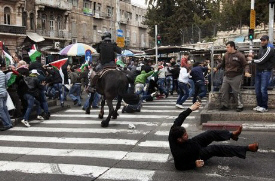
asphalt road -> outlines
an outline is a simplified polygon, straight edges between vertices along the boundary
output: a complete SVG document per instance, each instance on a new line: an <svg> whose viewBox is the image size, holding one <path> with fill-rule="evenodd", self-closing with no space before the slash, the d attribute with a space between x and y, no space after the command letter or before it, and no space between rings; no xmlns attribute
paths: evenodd
<svg viewBox="0 0 275 181"><path fill-rule="evenodd" d="M168 132L175 118L182 110L175 108L176 97L169 97L166 99L157 100L144 103L141 112L131 114L125 113L121 113L117 120L111 120L109 128L101 128L100 125L101 120L97 119L98 109L92 110L90 115L84 114L80 107L72 107L71 109L51 115L50 120L42 122L32 120L30 129L22 126L24 125L19 125L7 131L0 133L0 169L1 181L35 181L53 180L64 181L85 181L94 180L99 181L124 180L153 181L198 180L253 180L268 181L275 180L275 143L274 141L275 133L267 130L249 131L243 131L238 141L231 141L219 143L224 144L247 145L254 142L259 142L260 148L258 153L247 153L247 159L229 158L213 158L206 162L204 167L199 169L188 171L176 171L174 167L167 140ZM184 123L190 137L198 134L202 132L199 119L199 110L191 114ZM184 105L187 109L192 103L189 99ZM135 129L129 129L129 124L134 124ZM205 105L205 99L202 104Z"/></svg>

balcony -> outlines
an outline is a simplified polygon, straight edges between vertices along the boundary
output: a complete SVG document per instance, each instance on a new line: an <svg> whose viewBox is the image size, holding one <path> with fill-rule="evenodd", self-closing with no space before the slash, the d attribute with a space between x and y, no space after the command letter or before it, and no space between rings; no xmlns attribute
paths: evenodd
<svg viewBox="0 0 275 181"><path fill-rule="evenodd" d="M0 33L4 33L19 34L26 34L26 27L24 26L20 26L4 25L0 25Z"/></svg>
<svg viewBox="0 0 275 181"><path fill-rule="evenodd" d="M59 1L53 0L35 0L35 4L38 5L42 5L51 7L59 9L68 10L72 10L72 4L67 2L66 0L57 0Z"/></svg>
<svg viewBox="0 0 275 181"><path fill-rule="evenodd" d="M128 18L124 18L124 17L120 19L120 24L128 24L129 20Z"/></svg>
<svg viewBox="0 0 275 181"><path fill-rule="evenodd" d="M70 34L68 30L65 30L54 31L44 30L37 30L36 32L40 35L42 36L54 38L60 38L67 39L71 39L71 32Z"/></svg>
<svg viewBox="0 0 275 181"><path fill-rule="evenodd" d="M105 15L103 12L95 11L94 16L94 18L99 19L104 19Z"/></svg>
<svg viewBox="0 0 275 181"><path fill-rule="evenodd" d="M138 22L138 26L141 28L147 29L148 27L148 26L143 24L142 22Z"/></svg>

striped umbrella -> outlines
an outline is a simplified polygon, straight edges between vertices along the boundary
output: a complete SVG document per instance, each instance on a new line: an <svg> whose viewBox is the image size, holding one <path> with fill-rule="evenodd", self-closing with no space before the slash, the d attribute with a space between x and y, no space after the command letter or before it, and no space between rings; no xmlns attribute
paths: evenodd
<svg viewBox="0 0 275 181"><path fill-rule="evenodd" d="M93 47L92 47L88 45L81 43L77 43L69 45L62 49L59 53L60 55L75 56L83 56L85 55L85 51L89 49L90 51L91 49L92 54L97 52L96 51Z"/></svg>

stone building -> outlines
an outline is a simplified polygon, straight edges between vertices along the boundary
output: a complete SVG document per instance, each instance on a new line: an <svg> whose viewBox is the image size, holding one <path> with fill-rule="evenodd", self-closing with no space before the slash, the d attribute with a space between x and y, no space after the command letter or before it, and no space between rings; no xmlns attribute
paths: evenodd
<svg viewBox="0 0 275 181"><path fill-rule="evenodd" d="M111 31L114 41L116 41L117 29L123 30L123 34L125 41L125 48L138 49L148 48L149 44L149 37L147 27L142 24L146 11L144 8L131 4L131 0L120 0L117 4L117 0L2 0L0 3L0 40L9 48L11 53L25 54L32 44L36 44L38 48L45 56L58 54L59 50L69 44L79 42L85 43L91 45L95 44L101 40L101 34L106 31ZM118 4L120 9L118 12Z"/></svg>

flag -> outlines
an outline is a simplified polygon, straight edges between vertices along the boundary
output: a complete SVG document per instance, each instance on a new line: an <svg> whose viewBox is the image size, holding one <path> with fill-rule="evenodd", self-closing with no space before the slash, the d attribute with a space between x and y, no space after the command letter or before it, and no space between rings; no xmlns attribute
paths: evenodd
<svg viewBox="0 0 275 181"><path fill-rule="evenodd" d="M39 51L37 51L35 44L33 44L31 49L28 53L31 61L32 62L36 61L36 58L42 55L41 54Z"/></svg>
<svg viewBox="0 0 275 181"><path fill-rule="evenodd" d="M64 84L64 75L61 67L65 64L68 59L69 58L63 58L65 59L61 59L50 63L49 64L58 69L62 79L62 84Z"/></svg>
<svg viewBox="0 0 275 181"><path fill-rule="evenodd" d="M86 63L84 65L83 63L81 67L80 68L82 73L84 70L85 65L86 67L90 66Z"/></svg>
<svg viewBox="0 0 275 181"><path fill-rule="evenodd" d="M118 56L115 62L116 62L116 65L118 65L122 67L126 66L125 65L123 61L121 60L121 56Z"/></svg>
<svg viewBox="0 0 275 181"><path fill-rule="evenodd" d="M12 57L6 46L1 42L2 48L3 53L6 61L6 66L13 64L14 64Z"/></svg>

